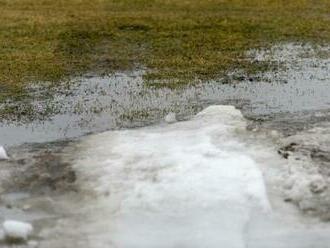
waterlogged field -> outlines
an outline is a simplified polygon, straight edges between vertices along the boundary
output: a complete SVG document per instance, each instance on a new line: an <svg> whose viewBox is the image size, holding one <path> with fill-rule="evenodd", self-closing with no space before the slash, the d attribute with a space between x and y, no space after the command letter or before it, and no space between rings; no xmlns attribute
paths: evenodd
<svg viewBox="0 0 330 248"><path fill-rule="evenodd" d="M252 60L260 62L271 61L275 64L282 64L277 70L259 73L251 78L247 78L239 72L233 71L226 75L231 79L231 84L222 84L221 79L198 83L177 88L147 87L143 80L146 70L118 72L110 75L100 76L87 75L73 78L69 83L65 81L59 82L57 87L48 90L36 83L30 85L28 89L32 102L22 101L10 102L1 106L3 120L0 124L1 145L10 146L34 142L48 142L79 137L87 134L109 130L139 127L159 123L163 121L165 115L170 112L176 113L178 120L186 120L209 105L222 104L233 105L242 110L243 115L255 121L256 124L269 125L288 134L292 134L316 122L329 119L329 97L330 61L327 56L320 58L319 54L327 54L329 47L306 44L285 43L276 45L269 49L249 50L246 56Z"/></svg>
<svg viewBox="0 0 330 248"><path fill-rule="evenodd" d="M130 248L215 247L238 248L329 248L330 172L330 48L330 2L323 0L262 1L254 0L165 1L151 0L126 1L84 0L55 1L45 0L0 0L0 154L4 159L0 161L0 225L0 247L85 248L125 247ZM26 240L12 239L16 235Z"/></svg>

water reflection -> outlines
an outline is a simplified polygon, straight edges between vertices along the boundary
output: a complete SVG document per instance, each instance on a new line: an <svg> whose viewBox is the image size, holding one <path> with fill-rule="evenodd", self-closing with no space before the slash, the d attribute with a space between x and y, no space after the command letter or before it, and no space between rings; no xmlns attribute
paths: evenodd
<svg viewBox="0 0 330 248"><path fill-rule="evenodd" d="M217 82L209 82L178 89L160 88L152 88L145 86L142 79L143 71L119 73L103 77L96 76L75 78L68 84L64 84L54 90L51 98L41 99L37 97L32 106L34 113L41 113L41 116L48 117L31 121L22 119L12 120L2 123L0 127L0 139L2 144L10 146L28 142L45 142L76 137L89 133L121 128L142 126L158 122L170 111L176 112L181 119L189 116L212 104L232 104L241 109L245 116L254 118L282 113L297 113L305 111L327 111L330 107L330 59L318 58L317 54L327 48L286 44L280 46L276 46L269 50L251 52L251 57L256 60L262 60L271 59L284 64L286 68L258 75L254 81L246 80L237 81L233 79L231 84L221 84ZM41 95L40 90L34 89L35 94Z"/></svg>

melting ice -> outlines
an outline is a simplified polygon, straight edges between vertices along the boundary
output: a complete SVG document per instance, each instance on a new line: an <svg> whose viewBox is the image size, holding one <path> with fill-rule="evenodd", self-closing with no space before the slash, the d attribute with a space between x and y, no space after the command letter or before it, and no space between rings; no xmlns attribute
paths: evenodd
<svg viewBox="0 0 330 248"><path fill-rule="evenodd" d="M267 167L268 163L272 163L269 158L278 158L276 153L272 154L265 148L246 141L242 134L246 133L246 121L238 110L230 106L211 106L188 121L130 130L112 131L90 136L79 144L74 167L78 174L78 180L83 189L95 196L91 201L82 204L87 216L79 228L90 243L86 247L160 248L165 247L212 247L235 248L247 247L256 248L330 247L328 235L330 228L320 225L312 229L305 223L281 214L271 208L261 168Z"/></svg>

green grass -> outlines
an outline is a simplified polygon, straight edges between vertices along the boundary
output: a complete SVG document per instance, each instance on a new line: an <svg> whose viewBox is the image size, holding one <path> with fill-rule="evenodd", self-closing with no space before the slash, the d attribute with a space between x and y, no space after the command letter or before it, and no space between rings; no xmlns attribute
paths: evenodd
<svg viewBox="0 0 330 248"><path fill-rule="evenodd" d="M24 87L31 82L57 82L62 79L89 71L101 73L142 67L148 69L144 80L149 84L173 87L187 84L199 80L208 80L224 76L228 70L243 69L250 74L268 66L253 64L243 56L248 49L268 46L276 42L289 41L328 43L330 39L330 0L206 0L202 1L194 0L0 0L0 102L10 97L23 98L28 94Z"/></svg>

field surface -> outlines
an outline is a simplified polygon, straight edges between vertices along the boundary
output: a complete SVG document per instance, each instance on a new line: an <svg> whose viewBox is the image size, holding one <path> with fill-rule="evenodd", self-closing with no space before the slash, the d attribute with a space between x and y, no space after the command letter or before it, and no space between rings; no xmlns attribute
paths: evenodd
<svg viewBox="0 0 330 248"><path fill-rule="evenodd" d="M270 64L254 62L246 59L245 51L252 48L267 47L275 42L286 41L296 41L320 43L328 42L330 38L330 2L326 0L311 1L306 0L278 1L252 0L208 0L204 1L188 0L169 0L165 1L155 0L111 0L0 0L0 77L0 101L8 100L8 96L19 98L26 97L26 85L31 82L57 82L66 78L88 72L105 73L139 68L148 69L143 79L150 85L173 87L198 81L223 77L228 70L244 69L248 73L269 69Z"/></svg>

